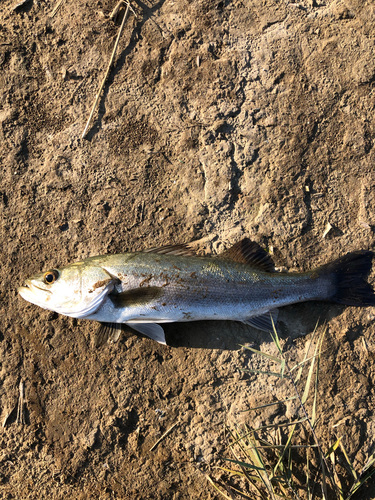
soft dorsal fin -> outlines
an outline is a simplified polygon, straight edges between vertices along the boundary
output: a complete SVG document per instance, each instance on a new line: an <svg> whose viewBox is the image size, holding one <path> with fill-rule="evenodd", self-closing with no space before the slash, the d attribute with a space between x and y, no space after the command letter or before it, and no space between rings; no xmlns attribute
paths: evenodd
<svg viewBox="0 0 375 500"><path fill-rule="evenodd" d="M149 253L166 254L182 256L194 256L196 255L195 251L191 248L190 249L189 244L180 244L176 245L169 245L161 247L156 247L142 251L145 253Z"/></svg>
<svg viewBox="0 0 375 500"><path fill-rule="evenodd" d="M250 265L264 271L273 272L275 266L273 261L269 254L256 243L246 238L237 243L217 257L218 258L222 259Z"/></svg>

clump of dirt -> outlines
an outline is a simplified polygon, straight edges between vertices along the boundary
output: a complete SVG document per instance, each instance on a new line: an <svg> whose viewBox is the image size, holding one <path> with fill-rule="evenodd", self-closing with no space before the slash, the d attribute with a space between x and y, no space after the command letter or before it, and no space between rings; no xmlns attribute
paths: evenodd
<svg viewBox="0 0 375 500"><path fill-rule="evenodd" d="M94 324L46 312L21 300L15 289L30 275L94 255L135 250L197 240L200 253L219 253L246 235L272 251L279 266L307 270L353 250L374 248L374 153L375 7L371 0L282 1L272 0L166 0L132 3L137 15L128 17L116 58L86 138L81 137L110 57L120 23L109 18L116 2L105 0L94 3L65 1L51 18L55 4L45 0L4 0L0 7L0 65L1 253L0 399L2 422L0 495L4 498L133 498L156 499L219 498L204 475L226 452L222 425L227 417L241 419L255 397L258 403L269 401L273 388L261 378L239 371L255 362L239 345L252 342L257 348L269 343L267 335L238 322L169 324L165 327L169 348L127 332L117 344L94 349ZM328 322L329 345L320 388L321 433L328 439L333 425L342 420L347 447L358 469L366 462L372 440L374 411L372 354L374 310L311 303L291 306L280 312L279 325L290 350L302 350L318 319ZM20 382L25 389L24 426L16 422ZM175 423L171 431L152 452L151 447ZM374 498L373 483L369 483L365 498ZM334 228L323 238L328 222Z"/></svg>

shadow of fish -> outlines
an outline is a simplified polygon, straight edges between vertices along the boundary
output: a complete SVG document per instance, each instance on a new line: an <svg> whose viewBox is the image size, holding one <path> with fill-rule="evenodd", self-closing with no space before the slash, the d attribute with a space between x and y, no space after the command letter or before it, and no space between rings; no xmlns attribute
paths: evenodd
<svg viewBox="0 0 375 500"><path fill-rule="evenodd" d="M373 289L364 279L370 270L373 254L369 251L353 252L312 271L301 273L275 273L273 259L257 244L245 238L223 253L215 257L197 257L188 245L168 246L141 252L91 257L79 262L33 276L18 291L24 299L43 308L68 316L99 321L101 325L96 336L96 345L100 345L109 339L115 341L119 336L122 324L127 324L137 331L165 345L165 335L160 323L181 322L200 320L230 320L241 321L262 330L270 331L277 318L277 307L312 300L330 301L353 306L375 306L375 295Z"/></svg>

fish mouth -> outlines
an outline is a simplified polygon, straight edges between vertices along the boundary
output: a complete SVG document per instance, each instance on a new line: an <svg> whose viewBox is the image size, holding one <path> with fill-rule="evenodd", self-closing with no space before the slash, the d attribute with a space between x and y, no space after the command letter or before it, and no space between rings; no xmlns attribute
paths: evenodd
<svg viewBox="0 0 375 500"><path fill-rule="evenodd" d="M36 297L41 297L42 293L45 297L45 298L49 297L52 293L52 291L42 288L27 280L24 286L18 288L17 291L21 296L21 297L30 302L35 303L36 303Z"/></svg>

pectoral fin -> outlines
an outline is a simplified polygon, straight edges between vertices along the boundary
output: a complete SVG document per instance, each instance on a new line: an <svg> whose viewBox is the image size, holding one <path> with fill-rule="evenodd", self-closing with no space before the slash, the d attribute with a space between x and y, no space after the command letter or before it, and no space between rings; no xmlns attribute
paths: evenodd
<svg viewBox="0 0 375 500"><path fill-rule="evenodd" d="M155 323L125 323L129 326L135 330L152 339L157 341L158 343L166 345L165 335L163 328L159 325Z"/></svg>
<svg viewBox="0 0 375 500"><path fill-rule="evenodd" d="M271 332L273 331L273 325L276 325L277 320L278 316L278 309L273 309L261 315L242 320L242 322L249 325L262 331Z"/></svg>
<svg viewBox="0 0 375 500"><path fill-rule="evenodd" d="M119 323L100 323L99 327L95 335L95 347L99 347L103 345L107 342L115 342L118 340L123 329L123 324ZM159 325L155 323L125 323L134 330L162 344L166 345L166 342L163 328Z"/></svg>
<svg viewBox="0 0 375 500"><path fill-rule="evenodd" d="M122 328L122 324L116 323L100 323L99 327L95 335L94 341L97 348L103 345L107 342L116 342L121 334Z"/></svg>

